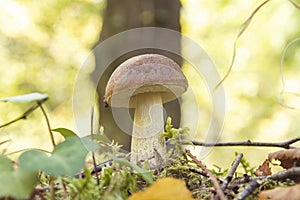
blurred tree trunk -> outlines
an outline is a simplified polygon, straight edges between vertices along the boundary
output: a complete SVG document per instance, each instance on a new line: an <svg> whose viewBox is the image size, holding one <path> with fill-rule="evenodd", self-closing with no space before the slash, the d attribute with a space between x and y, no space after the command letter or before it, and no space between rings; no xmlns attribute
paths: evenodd
<svg viewBox="0 0 300 200"><path fill-rule="evenodd" d="M167 28L181 32L180 21L180 11L181 5L179 0L107 0L106 10L104 14L102 31L98 43L116 34L129 29L143 27L160 27ZM111 109L104 106L103 99L107 82L111 74L118 65L129 58L133 56L145 53L158 53L169 57L180 64L181 62L180 57L164 51L153 49L146 49L132 52L122 56L112 63L101 78L97 89L99 97L100 124L104 126L106 135L112 139L123 145L125 150L130 150L130 145L131 137L118 128L112 116ZM172 117L172 121L175 127L178 127L180 122L180 107L178 101L173 101L164 105L167 112L167 115ZM179 51L181 47L180 41L173 41L177 44ZM96 65L101 62L96 58ZM98 77L92 77L92 79L97 80ZM127 125L131 128L132 124Z"/></svg>

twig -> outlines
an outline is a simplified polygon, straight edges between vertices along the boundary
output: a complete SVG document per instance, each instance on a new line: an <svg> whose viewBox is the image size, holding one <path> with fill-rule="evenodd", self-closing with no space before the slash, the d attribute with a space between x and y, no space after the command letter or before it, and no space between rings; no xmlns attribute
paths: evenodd
<svg viewBox="0 0 300 200"><path fill-rule="evenodd" d="M292 179L299 178L300 176L300 167L295 167L288 169L284 171L279 172L272 175L266 177L267 179L280 180L286 180L288 178Z"/></svg>
<svg viewBox="0 0 300 200"><path fill-rule="evenodd" d="M12 124L20 120L26 119L28 115L38 108L39 106L40 105L36 104L34 105L24 112L22 115L15 119L10 121L11 122L8 122L4 124L0 125L0 128L2 128Z"/></svg>
<svg viewBox="0 0 300 200"><path fill-rule="evenodd" d="M191 168L189 168L189 171L199 174L203 176L208 177L208 175L202 171L197 169Z"/></svg>
<svg viewBox="0 0 300 200"><path fill-rule="evenodd" d="M205 174L207 174L211 181L215 189L217 194L221 200L226 200L225 196L216 178L212 173L212 172L208 170L206 166L199 161L195 156L193 156L189 150L186 150L186 154L192 159L194 163L202 169Z"/></svg>
<svg viewBox="0 0 300 200"><path fill-rule="evenodd" d="M240 163L243 156L243 154L241 153L239 154L238 154L236 158L232 164L232 166L228 174L225 179L225 180L222 185L222 190L224 193L228 185L231 181L236 170L239 164Z"/></svg>
<svg viewBox="0 0 300 200"><path fill-rule="evenodd" d="M94 106L92 106L91 113L91 139L93 142L94 138L94 130L93 132L94 128L93 126L94 116ZM92 151L92 156L94 168L96 171L97 167L96 160L95 158L94 151ZM97 185L98 185L99 187L100 183L98 172L96 172Z"/></svg>
<svg viewBox="0 0 300 200"><path fill-rule="evenodd" d="M261 184L261 182L257 180L254 180L249 183L249 184L238 197L237 200L243 200L245 199L255 191Z"/></svg>
<svg viewBox="0 0 300 200"><path fill-rule="evenodd" d="M44 116L46 120L47 125L51 140L53 147L55 147L55 142L54 138L50 124L49 120L45 111L43 107L41 102L36 103L38 104L38 107L40 107Z"/></svg>
<svg viewBox="0 0 300 200"><path fill-rule="evenodd" d="M280 180L293 179L300 178L300 167L292 167L294 168L286 169L288 170L278 172L272 175L266 176L253 177L247 176L249 177L238 178L234 180L234 182L239 184L244 183L246 183L250 181L260 180L267 179L276 180Z"/></svg>
<svg viewBox="0 0 300 200"><path fill-rule="evenodd" d="M94 168L91 172L92 175L96 173L101 172L103 167L106 167L106 163L109 163L107 164L111 165L111 163L113 160L114 159L110 159L106 161L105 161L100 164L97 164L95 169L95 166ZM74 177L79 178L83 178L85 177L84 172L81 172L75 175L77 176Z"/></svg>
<svg viewBox="0 0 300 200"><path fill-rule="evenodd" d="M272 175L267 176L253 177L246 177L247 181L243 181L246 182L251 181L249 184L239 196L237 199L237 200L241 200L246 198L247 197L251 194L252 194L254 190L258 188L264 181L263 179L281 180L285 180L289 178L291 179L295 179L300 177L300 167L295 167L279 172ZM240 183L241 183L241 181L237 181ZM245 179L244 177L243 179Z"/></svg>
<svg viewBox="0 0 300 200"><path fill-rule="evenodd" d="M292 149L296 147L290 146L290 145L300 141L300 138L293 138L293 139L282 142L269 142L271 143L265 142L253 142L250 140L239 142L228 142L210 143L200 142L196 141L192 141L192 144L196 146L203 146L207 147L214 146L246 146L265 147L278 147L288 149ZM188 143L187 144L188 146Z"/></svg>

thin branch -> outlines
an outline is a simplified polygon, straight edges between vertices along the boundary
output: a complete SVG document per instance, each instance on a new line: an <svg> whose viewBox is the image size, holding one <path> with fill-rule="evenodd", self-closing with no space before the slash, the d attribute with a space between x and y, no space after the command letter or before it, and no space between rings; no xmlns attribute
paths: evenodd
<svg viewBox="0 0 300 200"><path fill-rule="evenodd" d="M283 171L281 171L272 175L267 176L251 177L243 178L235 180L235 182L240 183L246 183L250 181L249 185L246 187L242 193L240 193L239 198L238 196L237 200L241 200L246 198L247 197L264 182L264 180L270 179L275 180L281 180L286 181L286 179L296 179L300 177L300 167L294 167Z"/></svg>
<svg viewBox="0 0 300 200"><path fill-rule="evenodd" d="M293 138L293 139L282 142L253 142L250 140L239 142L228 142L210 143L200 142L196 141L192 141L192 144L196 146L203 146L207 147L216 146L222 147L221 146L225 147L226 146L246 146L265 147L278 147L286 149L291 149L296 148L290 145L293 144L299 141L300 141L300 138ZM189 143L185 144L188 145L188 144Z"/></svg>
<svg viewBox="0 0 300 200"><path fill-rule="evenodd" d="M244 183L248 183L250 181L261 180L265 179L278 180L280 181L281 180L285 181L287 179L295 179L300 178L300 167L295 167L282 171L278 172L272 175L267 176L263 176L253 177L249 176L235 179L234 182L238 184Z"/></svg>
<svg viewBox="0 0 300 200"><path fill-rule="evenodd" d="M240 163L243 156L243 154L241 153L239 154L238 154L236 158L232 164L232 166L228 174L225 179L225 180L222 185L222 190L224 193L228 185L232 180L233 176L236 171L239 164Z"/></svg>
<svg viewBox="0 0 300 200"><path fill-rule="evenodd" d="M24 112L22 115L15 119L10 121L11 122L8 122L4 124L0 125L0 128L2 128L12 124L20 120L26 119L29 114L30 114L40 106L37 104L34 105Z"/></svg>
<svg viewBox="0 0 300 200"><path fill-rule="evenodd" d="M97 165L96 168L94 168L91 172L92 176L94 174L102 171L102 168L107 166L106 164L110 165L108 166L112 165L112 163L113 159L109 159L109 160L103 162ZM79 178L84 178L85 176L84 172L81 172L75 175L77 176L74 177Z"/></svg>
<svg viewBox="0 0 300 200"><path fill-rule="evenodd" d="M212 173L210 170L208 170L206 166L194 156L193 156L189 150L186 150L186 154L192 159L194 163L202 169L205 174L207 174L211 181L215 189L218 196L221 200L226 200L225 196L223 192L224 191L222 191L217 179L216 178Z"/></svg>
<svg viewBox="0 0 300 200"><path fill-rule="evenodd" d="M249 183L249 184L238 197L237 200L242 200L246 199L249 195L253 194L254 191L261 185L261 181L255 180L254 180Z"/></svg>
<svg viewBox="0 0 300 200"><path fill-rule="evenodd" d="M203 176L208 177L208 175L202 171L197 169L191 168L189 168L189 172L190 171L194 173L196 173Z"/></svg>
<svg viewBox="0 0 300 200"><path fill-rule="evenodd" d="M41 102L36 103L38 104L38 107L40 107L44 116L46 120L47 125L51 140L53 147L55 147L55 143L54 136L52 132L52 131L48 117L43 107Z"/></svg>
<svg viewBox="0 0 300 200"><path fill-rule="evenodd" d="M300 177L300 167L295 167L288 169L284 171L281 171L272 175L266 176L267 179L280 180L285 180L289 178L291 179L295 179Z"/></svg>

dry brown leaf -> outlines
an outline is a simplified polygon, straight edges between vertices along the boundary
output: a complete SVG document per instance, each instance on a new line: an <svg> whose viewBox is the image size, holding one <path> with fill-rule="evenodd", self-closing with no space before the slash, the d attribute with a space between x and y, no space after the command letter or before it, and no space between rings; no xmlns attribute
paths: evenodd
<svg viewBox="0 0 300 200"><path fill-rule="evenodd" d="M300 166L300 148L295 148L297 149L291 149L278 151L273 153L270 153L268 157L269 161L272 161L273 159L278 160L282 163L280 164L283 168L287 169L291 168L295 166Z"/></svg>
<svg viewBox="0 0 300 200"><path fill-rule="evenodd" d="M152 184L149 188L142 192L138 192L129 197L129 200L164 200L168 199L185 200L193 200L191 192L187 189L184 181L182 180L177 179L169 177L168 177L157 180L153 185Z"/></svg>
<svg viewBox="0 0 300 200"><path fill-rule="evenodd" d="M274 189L260 192L259 196L259 200L300 200L300 184L297 185L284 188L278 187Z"/></svg>
<svg viewBox="0 0 300 200"><path fill-rule="evenodd" d="M257 176L266 176L271 175L271 168L269 166L270 161L267 159L266 159L263 164L258 167L259 168L255 170L254 174Z"/></svg>

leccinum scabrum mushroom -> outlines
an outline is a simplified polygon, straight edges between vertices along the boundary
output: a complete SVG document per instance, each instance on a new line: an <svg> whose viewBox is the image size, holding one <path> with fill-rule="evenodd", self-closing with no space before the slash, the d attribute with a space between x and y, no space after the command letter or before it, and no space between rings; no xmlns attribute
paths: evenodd
<svg viewBox="0 0 300 200"><path fill-rule="evenodd" d="M112 107L124 107L135 108L131 147L131 162L138 163L142 161L148 161L151 168L154 168L163 165L166 159L166 152L164 142L160 136L163 131L164 124L163 111L163 103L165 103L175 99L185 92L188 86L187 80L177 63L170 59L164 56L156 54L144 54L128 59L115 70L111 76L106 87L105 102Z"/></svg>

